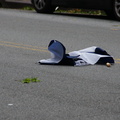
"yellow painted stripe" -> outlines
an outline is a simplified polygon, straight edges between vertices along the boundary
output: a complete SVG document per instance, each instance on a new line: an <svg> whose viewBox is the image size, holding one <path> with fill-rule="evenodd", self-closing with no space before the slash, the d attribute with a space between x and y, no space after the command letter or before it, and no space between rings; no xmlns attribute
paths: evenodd
<svg viewBox="0 0 120 120"><path fill-rule="evenodd" d="M17 43L5 41L0 41L0 43L13 44L11 45L23 46L35 48L46 49L48 48L45 47L40 47L36 46L28 45Z"/></svg>
<svg viewBox="0 0 120 120"><path fill-rule="evenodd" d="M36 51L46 52L50 52L46 49L48 48L35 46L30 45L26 45L18 43L11 42L5 41L0 41L0 45L3 46L11 47L24 49ZM119 63L120 64L119 60L120 62L120 59L119 58L115 58L115 60L116 62L114 63Z"/></svg>
<svg viewBox="0 0 120 120"><path fill-rule="evenodd" d="M19 46L12 45L6 44L0 44L0 45L10 47L20 48L25 49L37 51L48 52L47 50L39 49L31 48Z"/></svg>
<svg viewBox="0 0 120 120"><path fill-rule="evenodd" d="M114 59L119 61L120 59Z"/></svg>

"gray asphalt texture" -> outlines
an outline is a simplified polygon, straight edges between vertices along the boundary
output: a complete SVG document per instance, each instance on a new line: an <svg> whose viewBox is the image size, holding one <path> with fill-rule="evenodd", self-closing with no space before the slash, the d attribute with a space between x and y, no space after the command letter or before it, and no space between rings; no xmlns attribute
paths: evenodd
<svg viewBox="0 0 120 120"><path fill-rule="evenodd" d="M0 9L0 120L120 120L120 78L119 74L120 68L120 50L119 46L120 36L120 23L116 21L100 18L87 16L87 17L78 15L74 16L55 14L52 15L48 14L38 14L34 11L28 11L4 9ZM67 53L68 52L81 49L92 46L98 46L108 51L116 60L116 64L111 67L107 67L102 65L97 65L81 67L57 66L52 66L35 64L41 59L48 58L50 57L49 51L48 53L46 49L51 39L56 39L63 43L67 49ZM24 78L37 77L41 82L25 84L21 83L21 80L26 79Z"/></svg>

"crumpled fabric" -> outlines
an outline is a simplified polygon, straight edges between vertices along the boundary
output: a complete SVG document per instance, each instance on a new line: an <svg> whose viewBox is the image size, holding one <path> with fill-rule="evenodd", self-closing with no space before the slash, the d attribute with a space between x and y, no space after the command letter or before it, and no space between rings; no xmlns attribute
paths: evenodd
<svg viewBox="0 0 120 120"><path fill-rule="evenodd" d="M112 56L108 54L105 50L99 47L95 46L90 47L80 50L69 52L70 53L66 54L66 49L62 43L56 40L52 40L49 44L48 46L48 50L49 50L51 54L51 58L47 59L43 59L39 61L40 64L53 65L63 65L78 66L89 65L100 64L104 64L109 63L114 64L114 60Z"/></svg>

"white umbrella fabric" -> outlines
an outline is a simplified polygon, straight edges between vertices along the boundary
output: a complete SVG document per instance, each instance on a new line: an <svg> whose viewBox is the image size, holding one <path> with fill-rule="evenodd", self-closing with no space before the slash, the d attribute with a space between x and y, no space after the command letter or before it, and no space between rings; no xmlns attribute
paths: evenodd
<svg viewBox="0 0 120 120"><path fill-rule="evenodd" d="M52 40L49 44L48 49L49 50L51 54L51 58L49 59L44 59L39 61L40 64L45 64L52 65L50 64L59 65L66 65L79 66L86 65L103 64L109 63L113 64L114 62L114 60L112 56L110 55L104 50L98 47L94 46L90 47L80 50L71 52L67 54L66 53L66 49L63 44L56 40Z"/></svg>

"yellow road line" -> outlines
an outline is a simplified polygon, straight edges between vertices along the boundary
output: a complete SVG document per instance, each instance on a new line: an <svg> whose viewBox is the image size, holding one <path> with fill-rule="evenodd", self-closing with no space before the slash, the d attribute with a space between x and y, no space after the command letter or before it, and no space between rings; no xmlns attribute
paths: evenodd
<svg viewBox="0 0 120 120"><path fill-rule="evenodd" d="M120 64L120 61L119 63L120 59L119 58L115 58L115 63L116 63Z"/></svg>
<svg viewBox="0 0 120 120"><path fill-rule="evenodd" d="M6 44L0 44L0 45L10 47L20 48L25 49L37 51L48 52L47 50L39 49L31 48L19 46L12 45Z"/></svg>
<svg viewBox="0 0 120 120"><path fill-rule="evenodd" d="M18 43L11 42L5 41L0 41L0 43L10 44L19 46L23 46L35 48L46 49L48 48L45 47L37 47L39 46L26 45Z"/></svg>
<svg viewBox="0 0 120 120"><path fill-rule="evenodd" d="M119 61L120 59L114 59Z"/></svg>
<svg viewBox="0 0 120 120"><path fill-rule="evenodd" d="M115 63L116 63L120 64L120 59L115 59Z"/></svg>
<svg viewBox="0 0 120 120"><path fill-rule="evenodd" d="M35 46L30 45L26 45L18 43L11 42L5 41L0 41L0 45L3 46L11 47L24 49L36 51L46 52L50 52L46 49L48 48ZM114 63L119 63L120 64L119 60L120 62L120 59L119 58L115 58L115 60L116 62Z"/></svg>

